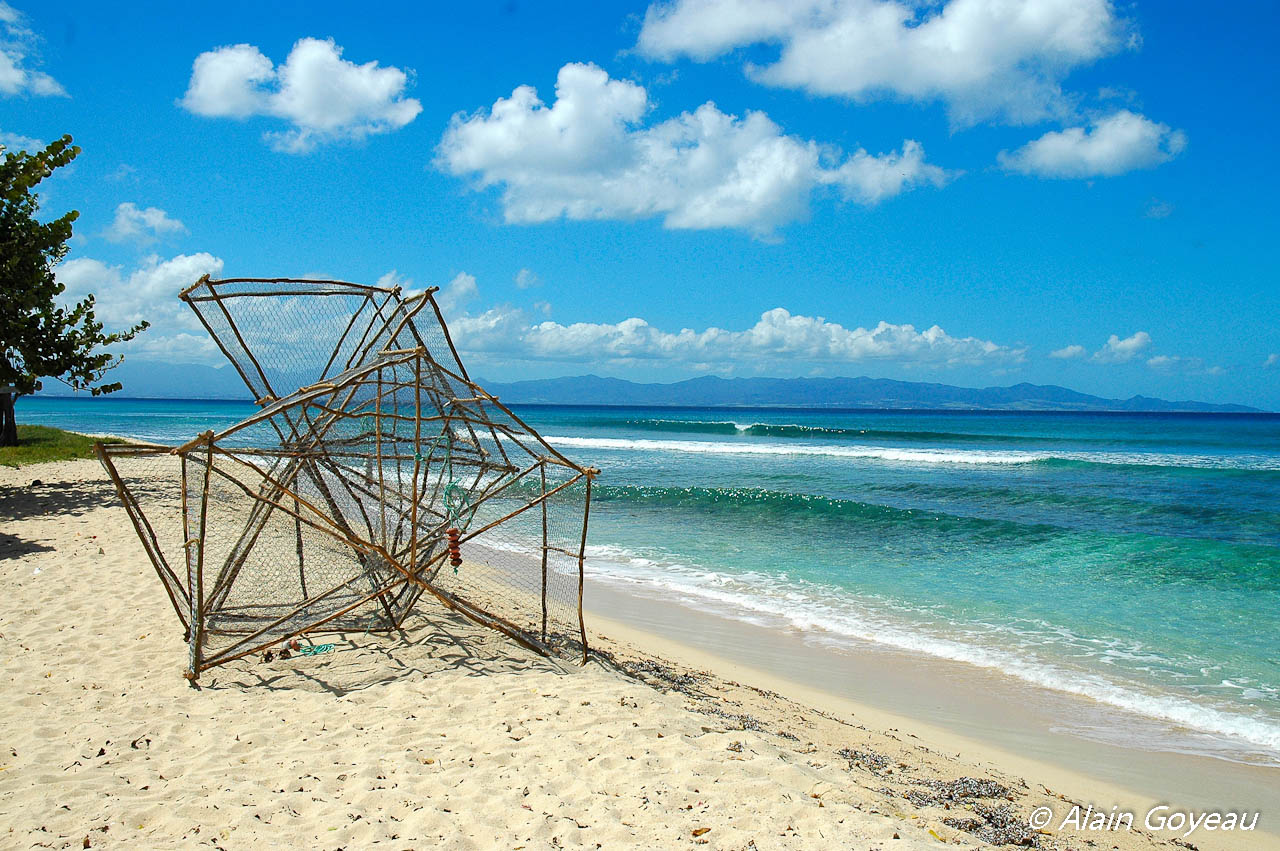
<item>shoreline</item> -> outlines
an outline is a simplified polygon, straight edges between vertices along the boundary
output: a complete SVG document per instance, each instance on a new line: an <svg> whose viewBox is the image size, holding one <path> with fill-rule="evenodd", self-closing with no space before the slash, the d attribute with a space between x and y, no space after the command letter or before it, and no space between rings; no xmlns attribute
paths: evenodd
<svg viewBox="0 0 1280 851"><path fill-rule="evenodd" d="M1128 725L1152 734L1172 728L1170 724L1074 694L1061 692L977 665L865 642L843 647L820 646L804 633L767 628L683 605L678 601L625 593L588 578L584 599L589 631L597 620L604 630L630 636L629 643L659 647L674 660L715 670L730 670L738 678L774 683L774 691L808 694L806 701L816 706L827 704L855 714L881 715L905 724L917 724L964 743L968 751L991 754L990 762L1001 765L1027 763L1022 773L1038 776L1042 768L1063 772L1081 797L1088 788L1108 788L1122 800L1209 808L1246 805L1280 813L1280 768L1207 755L1128 742L1097 735L1097 727ZM1166 734L1168 743L1197 733L1185 730Z"/></svg>
<svg viewBox="0 0 1280 851"><path fill-rule="evenodd" d="M745 663L720 646L708 649L601 614L588 606L588 631L610 643L617 642L653 653L680 666L709 671L722 678L744 682L779 693L836 716L857 719L883 730L907 730L935 749L1009 773L1035 779L1037 783L1106 812L1115 806L1131 810L1145 810L1161 804L1196 810L1243 806L1267 813L1276 811L1275 769L1228 763L1225 773L1212 770L1224 762L1208 757L1165 753L1128 747L1097 745L1086 750L1092 753L1109 753L1119 759L1137 757L1138 766L1129 765L1128 777L1114 777L1084 769L1069 751L1048 748L1045 741L1009 722L1021 713L1008 706L981 731L943 722L924 712L908 712L885 706L885 701L872 696L851 696L768 666ZM1230 776L1237 765L1244 769L1242 777L1233 777L1235 792L1244 792L1249 801L1238 800L1241 796L1203 790L1205 775ZM1173 797L1143 786L1155 776L1186 778L1191 784L1182 790L1186 797ZM892 664L887 659L870 659L861 671ZM1174 763L1174 775L1154 775L1153 771L1168 771ZM916 660L926 667L936 660ZM1186 771L1193 768L1202 772L1193 776ZM943 661L940 666L964 666ZM892 653L895 662L905 654ZM1280 844L1280 834L1270 838Z"/></svg>
<svg viewBox="0 0 1280 851"><path fill-rule="evenodd" d="M0 470L0 574L8 591L0 603L0 641L7 710L0 719L0 814L28 844L99 847L138 841L212 843L238 848L283 841L323 848L397 841L396 847L534 847L577 842L615 847L708 843L725 848L886 848L977 847L1023 835L1031 807L1051 805L1058 820L1075 804L1143 811L1155 800L1121 784L1098 780L1023 751L1015 728L994 745L922 712L892 712L862 694L846 699L795 674L807 665L793 643L765 640L751 644L757 656L793 666L746 665L717 650L716 641L745 641L745 633L674 613L686 627L719 637L696 648L653 614L654 602L626 596L627 613L656 622L655 631L609 619L600 587L587 588L587 624L597 656L582 668L531 655L497 634L425 605L405 636L337 635L335 654L269 662L249 658L211 671L199 691L185 685L181 631L136 540L120 531L121 511L96 461L82 460ZM1046 850L1099 842L1125 850L1170 846L1181 833L1057 829L1031 835ZM1280 847L1266 808L1257 829L1246 833L1195 832L1187 840L1201 849ZM900 670L879 654L852 655L864 678ZM934 685L933 698L968 699L956 684ZM1241 809L1236 801L1222 800L1214 808ZM830 679L835 669L807 668Z"/></svg>

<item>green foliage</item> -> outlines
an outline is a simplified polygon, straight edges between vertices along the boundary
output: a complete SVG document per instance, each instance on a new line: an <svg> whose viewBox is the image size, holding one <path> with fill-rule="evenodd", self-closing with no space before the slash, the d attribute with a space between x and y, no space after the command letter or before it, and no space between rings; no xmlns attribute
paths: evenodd
<svg viewBox="0 0 1280 851"><path fill-rule="evenodd" d="M117 438L95 438L46 426L27 425L17 427L19 446L0 447L0 466L18 467L28 464L93 457L93 446L94 442L111 443L125 443Z"/></svg>
<svg viewBox="0 0 1280 851"><path fill-rule="evenodd" d="M103 325L95 319L93 295L68 308L58 304L56 299L66 288L54 278L53 267L64 258L77 214L74 210L46 224L35 219L39 204L34 188L57 169L70 163L81 152L65 135L37 154L6 153L0 165L0 305L0 385L16 385L20 394L34 392L40 377L58 377L77 389L87 389L95 395L120 389L119 383L100 384L103 374L119 361L101 348L132 339L147 322L121 333L103 334Z"/></svg>
<svg viewBox="0 0 1280 851"><path fill-rule="evenodd" d="M95 302L92 294L68 308L57 301L66 288L55 279L53 268L65 255L77 212L73 211L45 224L35 219L40 205L34 189L57 169L70 163L80 152L68 134L36 154L5 152L0 163L0 388L13 387L17 392L0 392L0 446L14 441L13 399L39 389L41 377L54 377L77 389L97 395L117 391L121 383L102 383L103 376L121 360L104 349L110 345L128 341L149 325L144 322L123 332L105 333L95 314Z"/></svg>

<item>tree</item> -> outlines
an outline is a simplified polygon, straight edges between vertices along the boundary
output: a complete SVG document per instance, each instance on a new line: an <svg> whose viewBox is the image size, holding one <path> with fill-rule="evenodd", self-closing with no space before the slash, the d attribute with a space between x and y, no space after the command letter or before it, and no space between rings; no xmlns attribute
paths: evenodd
<svg viewBox="0 0 1280 851"><path fill-rule="evenodd" d="M19 396L40 390L42 377L55 378L78 390L87 390L94 396L122 389L120 383L102 383L105 374L122 360L104 348L131 340L149 325L145 321L121 333L103 333L103 324L95 319L95 301L92 293L69 308L57 300L66 287L55 279L53 269L65 256L77 210L45 224L37 221L38 196L33 190L56 169L70 163L80 152L68 134L36 154L4 152L0 168L0 447L18 443L14 405Z"/></svg>

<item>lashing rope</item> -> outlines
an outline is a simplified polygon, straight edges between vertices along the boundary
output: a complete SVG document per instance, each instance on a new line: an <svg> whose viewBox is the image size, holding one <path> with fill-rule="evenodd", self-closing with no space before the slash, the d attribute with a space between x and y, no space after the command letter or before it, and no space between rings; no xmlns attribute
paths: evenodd
<svg viewBox="0 0 1280 851"><path fill-rule="evenodd" d="M460 544L461 532L459 528L462 514L470 505L470 495L453 476L452 459L453 433L447 428L432 446L432 452L441 439L447 437L447 443L445 447L445 477L449 480L442 493L442 497L449 526L446 531L446 540L450 563L456 576L462 563Z"/></svg>
<svg viewBox="0 0 1280 851"><path fill-rule="evenodd" d="M446 517L449 525L445 533L450 563L456 576L462 563L459 526L462 514L470 505L470 496L468 492L453 475L452 458L453 434L446 424L445 429L433 442L425 456L419 451L415 451L414 455L416 462L423 462L433 457L441 440L448 439L444 448L445 477L449 480L442 493Z"/></svg>

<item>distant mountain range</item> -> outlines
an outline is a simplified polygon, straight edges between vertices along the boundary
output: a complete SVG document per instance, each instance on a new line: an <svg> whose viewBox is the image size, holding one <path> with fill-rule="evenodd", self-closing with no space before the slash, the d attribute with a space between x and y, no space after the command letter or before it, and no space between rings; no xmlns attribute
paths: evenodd
<svg viewBox="0 0 1280 851"><path fill-rule="evenodd" d="M1103 398L1052 385L1019 384L1009 387L964 388L945 384L866 378L737 378L701 377L669 384L642 384L621 379L587 376L483 384L488 391L510 404L577 404L694 407L767 407L1021 410L1116 411L1143 412L1260 412L1245 405L1174 401L1138 396L1123 400Z"/></svg>
<svg viewBox="0 0 1280 851"><path fill-rule="evenodd" d="M1023 383L1008 387L965 388L945 384L866 378L723 378L708 376L667 384L633 382L621 379L586 375L574 377L530 380L507 383L480 381L486 390L512 404L617 405L688 407L757 407L1113 411L1148 412L1260 412L1256 408L1240 405L1166 400L1141 396L1120 400L1089 395L1058 386ZM121 396L138 398L247 399L249 395L233 368L150 362L126 361L110 375L125 384ZM46 395L71 395L62 384L46 381Z"/></svg>

